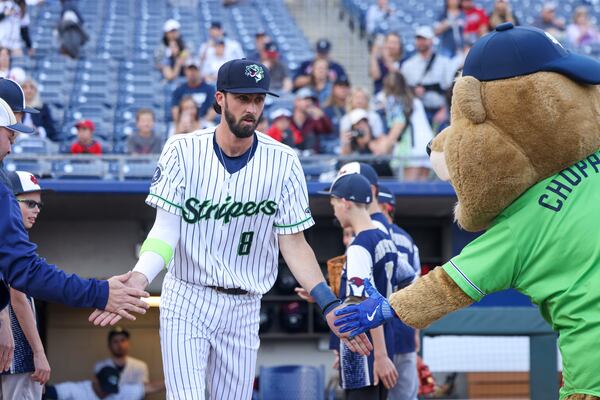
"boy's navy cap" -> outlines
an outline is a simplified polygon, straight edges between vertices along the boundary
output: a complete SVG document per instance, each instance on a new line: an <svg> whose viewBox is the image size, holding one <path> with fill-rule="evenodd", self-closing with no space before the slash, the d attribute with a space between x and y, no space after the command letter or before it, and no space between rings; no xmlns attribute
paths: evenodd
<svg viewBox="0 0 600 400"><path fill-rule="evenodd" d="M378 190L378 202L381 204L389 204L395 207L396 203L395 197L393 193L388 187L383 185L379 185Z"/></svg>
<svg viewBox="0 0 600 400"><path fill-rule="evenodd" d="M339 176L351 173L357 173L365 177L371 185L378 186L378 177L377 173L374 168L370 165L365 163L357 162L351 162L341 167L338 173L338 177Z"/></svg>
<svg viewBox="0 0 600 400"><path fill-rule="evenodd" d="M96 375L99 384L103 392L110 394L115 394L119 392L119 388L118 383L119 383L120 373L118 369L110 366L107 366L100 369Z"/></svg>
<svg viewBox="0 0 600 400"><path fill-rule="evenodd" d="M575 81L587 84L600 84L600 62L588 57L569 52L550 34L538 28L516 26L508 22L497 26L495 30L479 39L470 50L464 64L463 76L472 76L481 81L492 81L531 74L542 71L559 73L566 76Z"/></svg>
<svg viewBox="0 0 600 400"><path fill-rule="evenodd" d="M273 95L271 96L280 97L276 94L269 91L270 79L270 74L268 68L260 63L245 59L236 59L227 62L221 66L218 72L217 83L216 87L217 91L225 92L251 94L259 93Z"/></svg>
<svg viewBox="0 0 600 400"><path fill-rule="evenodd" d="M329 194L334 197L348 200L356 203L369 204L372 200L370 183L365 177L357 173L349 173L338 177L332 184Z"/></svg>
<svg viewBox="0 0 600 400"><path fill-rule="evenodd" d="M20 85L16 82L10 79L0 78L0 96L10 107L13 112L23 112L35 114L39 113L39 111L31 107L26 106L24 93Z"/></svg>

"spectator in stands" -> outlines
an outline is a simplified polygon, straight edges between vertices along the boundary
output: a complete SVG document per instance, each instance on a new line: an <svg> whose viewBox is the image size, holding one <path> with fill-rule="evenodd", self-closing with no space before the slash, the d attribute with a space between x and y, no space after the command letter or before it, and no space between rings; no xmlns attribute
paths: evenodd
<svg viewBox="0 0 600 400"><path fill-rule="evenodd" d="M36 109L40 112L36 114L26 113L23 114L23 122L25 125L33 127L37 136L49 139L53 141L58 141L62 140L61 135L56 128L54 120L51 113L50 107L46 104L42 102L38 89L38 85L36 81L31 78L27 78L21 85L24 93L25 101L27 105Z"/></svg>
<svg viewBox="0 0 600 400"><path fill-rule="evenodd" d="M519 22L512 10L512 7L509 0L496 0L493 9L488 18L488 28L490 31L495 29L497 25L507 22L512 22L514 26L519 25Z"/></svg>
<svg viewBox="0 0 600 400"><path fill-rule="evenodd" d="M266 43L271 42L271 40L264 30L258 30L255 35L255 49L247 58L251 60L257 61L261 61L263 51Z"/></svg>
<svg viewBox="0 0 600 400"><path fill-rule="evenodd" d="M407 82L413 89L416 95L424 104L428 119L431 125L439 125L446 119L447 109L445 101L445 92L451 84L454 72L450 60L446 57L434 52L432 40L434 36L433 30L430 27L424 26L417 29L415 33L417 53L408 59L401 67L401 71Z"/></svg>
<svg viewBox="0 0 600 400"><path fill-rule="evenodd" d="M317 105L318 99L315 93L310 88L303 88L297 91L295 98L293 111L292 115L291 126L295 129L300 132L302 140L297 146L302 150L311 150L316 152L318 149L318 139L317 135L330 133L332 129L331 123L325 114Z"/></svg>
<svg viewBox="0 0 600 400"><path fill-rule="evenodd" d="M214 51L209 53L202 59L200 63L201 67L201 74L204 78L206 82L214 86L216 83L218 71L221 66L226 62L230 60L225 57L225 41L221 38L217 38L214 42Z"/></svg>
<svg viewBox="0 0 600 400"><path fill-rule="evenodd" d="M270 85L270 90L274 92L282 94L290 92L293 86L287 66L281 61L278 47L275 42L267 42L261 52L260 62L269 69L271 78Z"/></svg>
<svg viewBox="0 0 600 400"><path fill-rule="evenodd" d="M339 77L347 77L346 71L344 69L341 65L335 62L330 59L331 43L326 39L319 39L316 43L316 52L317 54L315 59L302 62L295 75L294 80L294 88L296 89L310 85L310 77L312 70L313 64L316 59L323 59L327 61L329 66L329 80L333 82Z"/></svg>
<svg viewBox="0 0 600 400"><path fill-rule="evenodd" d="M569 24L566 31L567 37L571 44L576 47L580 47L598 43L600 40L600 34L597 27L589 20L588 11L585 6L580 6L575 9L573 16L573 23Z"/></svg>
<svg viewBox="0 0 600 400"><path fill-rule="evenodd" d="M25 45L25 50L26 48L28 56L33 56L36 50L33 48L31 39L29 31L30 19L29 14L27 10L27 0L17 0L16 3L18 5L20 13L20 35Z"/></svg>
<svg viewBox="0 0 600 400"><path fill-rule="evenodd" d="M206 124L199 115L198 106L193 96L188 95L182 98L179 104L180 111L175 122L173 134L189 133L206 127Z"/></svg>
<svg viewBox="0 0 600 400"><path fill-rule="evenodd" d="M426 180L429 176L429 161L426 151L426 146L433 137L433 133L427 119L424 108L420 100L416 98L400 72L392 72L385 78L383 91L376 96L376 102L383 110L389 130L387 134L379 136L372 141L370 148L374 155L393 155L393 159L390 165L396 176L405 180Z"/></svg>
<svg viewBox="0 0 600 400"><path fill-rule="evenodd" d="M266 133L272 138L293 148L298 148L302 141L301 133L291 123L292 112L284 108L279 108L270 113L271 125Z"/></svg>
<svg viewBox="0 0 600 400"><path fill-rule="evenodd" d="M7 78L13 80L17 82L23 82L26 77L26 73L22 68L18 67L11 67L11 53L10 49L4 47L0 47L0 78Z"/></svg>
<svg viewBox="0 0 600 400"><path fill-rule="evenodd" d="M384 40L376 40L373 45L370 55L370 61L369 72L370 76L373 80L374 86L374 93L378 93L383 88L383 80L389 72L399 70L401 65L404 60L403 45L400 35L391 31L386 36Z"/></svg>
<svg viewBox="0 0 600 400"><path fill-rule="evenodd" d="M340 133L340 155L361 154L371 154L370 145L373 139L373 134L372 129L369 123L368 113L363 109L357 108L348 113L349 126L341 126Z"/></svg>
<svg viewBox="0 0 600 400"><path fill-rule="evenodd" d="M156 55L159 61L159 68L167 82L184 75L184 66L189 54L186 48L185 43L179 31L180 27L179 22L173 19L169 19L164 23L163 32L162 44Z"/></svg>
<svg viewBox="0 0 600 400"><path fill-rule="evenodd" d="M190 58L187 63L185 69L186 82L175 89L172 96L172 106L171 113L173 121L177 121L179 114L179 104L184 96L192 96L198 108L198 114L200 118L205 118L212 120L215 114L211 107L214 101L215 89L213 86L206 83L200 73L197 60Z"/></svg>
<svg viewBox="0 0 600 400"><path fill-rule="evenodd" d="M378 35L385 35L387 32L382 28L389 25L390 22L396 17L394 8L389 4L389 0L377 0L376 4L371 4L368 9L366 15L366 31L371 43L375 41Z"/></svg>
<svg viewBox="0 0 600 400"><path fill-rule="evenodd" d="M349 117L350 112L356 109L361 109L367 112L369 124L373 136L378 137L384 133L384 128L382 120L379 114L375 111L371 110L370 105L370 97L366 89L358 87L352 90L349 103L347 110L347 114L340 120L340 131L348 131L351 125Z"/></svg>
<svg viewBox="0 0 600 400"><path fill-rule="evenodd" d="M461 0L461 6L466 18L466 23L464 27L464 35L475 38L487 33L489 24L486 12L482 8L476 7L473 0Z"/></svg>
<svg viewBox="0 0 600 400"><path fill-rule="evenodd" d="M543 5L540 15L536 19L533 25L534 26L543 30L549 33L555 37L559 40L563 40L564 33L566 26L564 19L557 17L555 11L557 6L556 3L548 2Z"/></svg>
<svg viewBox="0 0 600 400"><path fill-rule="evenodd" d="M21 46L21 10L15 2L11 0L4 0L0 2L0 46L8 48L17 57L22 55Z"/></svg>
<svg viewBox="0 0 600 400"><path fill-rule="evenodd" d="M350 83L347 78L343 77L335 81L330 97L323 104L323 110L325 114L331 122L332 126L332 133L339 141L339 126L341 120L347 111L347 103L350 92Z"/></svg>
<svg viewBox="0 0 600 400"><path fill-rule="evenodd" d="M58 27L59 40L60 44L60 53L75 59L79 58L80 53L82 46L90 39L83 27L83 21L80 15L74 7L73 2L68 2L69 5L65 2Z"/></svg>
<svg viewBox="0 0 600 400"><path fill-rule="evenodd" d="M155 118L152 109L142 108L136 112L136 131L129 136L128 141L128 152L131 154L159 154L162 149L162 139L154 133L154 128Z"/></svg>
<svg viewBox="0 0 600 400"><path fill-rule="evenodd" d="M94 139L93 135L95 130L95 124L90 120L81 120L75 125L77 130L77 140L71 145L70 152L73 154L102 154L102 147L100 143Z"/></svg>
<svg viewBox="0 0 600 400"><path fill-rule="evenodd" d="M209 37L207 42L203 43L199 52L201 64L206 59L211 57L215 51L216 44L219 39L224 41L224 56L227 62L228 60L244 58L245 56L240 43L235 40L226 37L221 22L217 21L213 21L210 26L209 31Z"/></svg>
<svg viewBox="0 0 600 400"><path fill-rule="evenodd" d="M149 374L147 364L143 361L129 356L130 349L131 345L130 340L130 333L126 330L116 325L108 334L108 348L110 353L110 357L96 363L94 369L95 374L99 373L103 368L108 367L117 368L120 372L119 385L134 384L143 384L149 382Z"/></svg>
<svg viewBox="0 0 600 400"><path fill-rule="evenodd" d="M445 0L445 6L443 11L434 27L435 34L439 37L439 53L450 58L454 57L459 50L463 48L465 21L466 23L466 17L460 6L460 0Z"/></svg>
<svg viewBox="0 0 600 400"><path fill-rule="evenodd" d="M328 67L328 62L323 59L315 59L313 63L312 69L310 77L310 84L309 86L316 95L319 102L319 104L323 104L329 97L331 93L332 87L332 81L329 80Z"/></svg>

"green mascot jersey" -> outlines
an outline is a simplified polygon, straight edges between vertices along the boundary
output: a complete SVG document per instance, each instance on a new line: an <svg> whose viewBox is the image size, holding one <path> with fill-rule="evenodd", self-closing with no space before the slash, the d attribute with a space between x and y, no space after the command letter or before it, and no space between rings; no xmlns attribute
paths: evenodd
<svg viewBox="0 0 600 400"><path fill-rule="evenodd" d="M561 398L576 393L600 396L600 374L597 369L600 364L600 151L564 170L534 185L499 214L487 231L464 248L462 252L444 265L444 269L466 294L477 301L487 294L511 287L530 297L539 307L543 316L559 334L559 346L563 361L564 386L559 394Z"/></svg>

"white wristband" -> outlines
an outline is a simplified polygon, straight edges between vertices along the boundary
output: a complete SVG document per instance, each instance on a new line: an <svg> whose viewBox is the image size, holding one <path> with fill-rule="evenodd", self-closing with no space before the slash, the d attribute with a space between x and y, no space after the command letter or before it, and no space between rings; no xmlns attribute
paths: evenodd
<svg viewBox="0 0 600 400"><path fill-rule="evenodd" d="M150 251L146 251L140 255L140 257L133 270L134 272L138 272L143 274L147 279L149 285L153 280L162 270L164 266L164 259L158 254Z"/></svg>

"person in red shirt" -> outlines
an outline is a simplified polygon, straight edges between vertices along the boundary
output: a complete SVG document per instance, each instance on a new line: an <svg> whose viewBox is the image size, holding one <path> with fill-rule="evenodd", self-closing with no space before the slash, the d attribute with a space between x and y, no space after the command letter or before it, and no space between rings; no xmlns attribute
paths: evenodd
<svg viewBox="0 0 600 400"><path fill-rule="evenodd" d="M272 138L289 146L295 148L303 141L301 134L295 127L291 125L291 119L292 113L288 110L284 108L280 108L273 111L270 116L272 124L266 133Z"/></svg>
<svg viewBox="0 0 600 400"><path fill-rule="evenodd" d="M466 23L464 29L464 36L473 36L478 37L486 33L488 29L488 17L486 13L482 8L476 7L473 0L461 0L461 7L466 17Z"/></svg>
<svg viewBox="0 0 600 400"><path fill-rule="evenodd" d="M95 141L93 138L93 133L95 129L94 123L90 120L82 120L76 124L77 132L77 141L71 145L71 154L102 154L102 148L99 142Z"/></svg>
<svg viewBox="0 0 600 400"><path fill-rule="evenodd" d="M302 142L298 147L302 150L308 150L317 151L319 144L317 135L332 133L333 128L330 120L319 107L317 95L310 88L301 88L296 93L291 120L291 126L301 133Z"/></svg>

